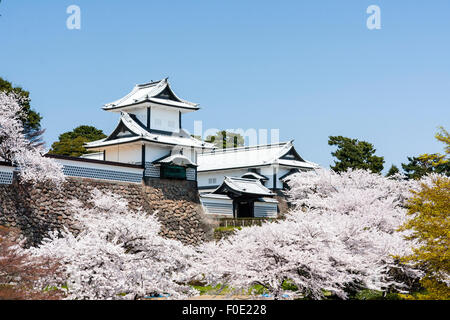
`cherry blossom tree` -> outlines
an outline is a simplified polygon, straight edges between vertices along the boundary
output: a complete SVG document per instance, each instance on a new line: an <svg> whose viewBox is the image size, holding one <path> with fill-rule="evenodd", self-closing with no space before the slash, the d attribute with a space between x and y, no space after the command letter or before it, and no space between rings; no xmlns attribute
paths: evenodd
<svg viewBox="0 0 450 320"><path fill-rule="evenodd" d="M78 201L71 201L68 210L72 213L80 232L75 234L66 229L61 232L53 232L39 247L29 249L35 257L56 257L62 266L63 278L54 278L52 283L67 284L68 290L67 299L122 299L139 298L151 295L164 295L170 298L180 299L198 292L185 284L198 273L191 262L196 260L196 251L176 240L166 239L159 235L160 225L155 216L147 214L140 210L135 211L129 210L127 201L111 193L103 193L96 189L92 193L92 198L88 206L84 206Z"/></svg>
<svg viewBox="0 0 450 320"><path fill-rule="evenodd" d="M0 226L0 300L24 300L59 299L61 296L61 292L54 290L43 290L38 284L45 281L49 274L56 275L57 263L53 258L47 258L43 259L32 257L20 246L24 244L24 239L20 237L20 233L16 230Z"/></svg>
<svg viewBox="0 0 450 320"><path fill-rule="evenodd" d="M289 291L290 297L305 296L316 299L322 299L326 290L345 300L350 292L365 288L385 291L392 289L403 291L409 290L403 279L414 279L422 274L410 266L398 263L393 256L410 253L412 244L404 239L405 233L396 231L406 220L405 200L410 196L410 190L419 188L419 183L414 181L406 181L399 175L389 178L362 170L348 171L339 174L329 170L318 170L314 172L299 173L291 178L289 196L295 208L283 220L242 229L232 236L216 243L207 243L201 247L204 280L212 284L225 283L236 289L247 289L256 284L263 285L278 298L287 293L283 289L283 284L290 283L294 291ZM399 274L403 277L399 281Z"/></svg>
<svg viewBox="0 0 450 320"><path fill-rule="evenodd" d="M20 118L23 112L20 102L24 98L11 93L0 92L0 159L11 163L18 168L20 181L34 183L40 181L50 181L58 185L65 180L61 169L61 165L49 158L43 157L45 151L41 145L34 145L28 140L24 134L24 129Z"/></svg>

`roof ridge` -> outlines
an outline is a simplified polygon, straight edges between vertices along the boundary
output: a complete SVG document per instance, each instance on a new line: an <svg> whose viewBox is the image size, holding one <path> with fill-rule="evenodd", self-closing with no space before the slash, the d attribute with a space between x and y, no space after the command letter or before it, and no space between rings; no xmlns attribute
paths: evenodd
<svg viewBox="0 0 450 320"><path fill-rule="evenodd" d="M254 183L259 183L257 182L261 183L258 180L246 178L239 177L227 176L225 177L231 180L239 180L246 181Z"/></svg>
<svg viewBox="0 0 450 320"><path fill-rule="evenodd" d="M151 85L157 84L161 82L167 80L165 79L167 78L155 81L152 80L151 82L140 84L136 84L135 87L143 87Z"/></svg>
<svg viewBox="0 0 450 320"><path fill-rule="evenodd" d="M106 103L103 105L104 107L113 105L113 106L117 105L121 103L130 97L137 92L137 90L144 88L147 86L149 86L152 84L157 84L164 80L165 79L153 82L141 84L136 84L130 92L123 97L117 100L113 101L109 103Z"/></svg>
<svg viewBox="0 0 450 320"><path fill-rule="evenodd" d="M206 155L222 153L230 153L244 151L250 150L265 149L269 149L269 147L276 146L285 146L292 142L290 141L286 141L288 142L282 142L270 144L265 144L249 146L245 146L233 148L215 149L211 151L201 154L199 154L199 156Z"/></svg>
<svg viewBox="0 0 450 320"><path fill-rule="evenodd" d="M138 105L147 102L152 102L170 106L172 107L188 109L194 111L199 109L198 103L188 101L177 96L171 88L168 78L164 78L164 79L141 84L136 84L131 91L123 97L114 101L104 104L102 108L107 111L128 107L132 107L134 105ZM173 99L164 99L157 96L167 88L172 93L175 98Z"/></svg>
<svg viewBox="0 0 450 320"><path fill-rule="evenodd" d="M137 84L130 92L123 97L114 101L107 103L103 104L103 107L111 106L112 105L114 106L121 103L123 101L124 101L131 96L136 92L135 89L137 88Z"/></svg>
<svg viewBox="0 0 450 320"><path fill-rule="evenodd" d="M291 141L282 147L282 149L277 155L273 157L272 162L274 162L278 160L279 158L283 156L283 154L287 152L286 150L291 150L292 147L293 149L293 140L291 140Z"/></svg>

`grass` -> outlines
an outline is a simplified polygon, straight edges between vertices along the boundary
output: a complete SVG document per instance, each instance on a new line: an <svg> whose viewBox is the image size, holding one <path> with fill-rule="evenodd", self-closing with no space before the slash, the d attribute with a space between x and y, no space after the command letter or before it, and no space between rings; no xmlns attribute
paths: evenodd
<svg viewBox="0 0 450 320"><path fill-rule="evenodd" d="M401 296L399 294L395 293L385 293L381 291L366 289L360 291L353 297L350 298L353 300L402 300Z"/></svg>
<svg viewBox="0 0 450 320"><path fill-rule="evenodd" d="M256 295L271 294L264 286L258 284L252 285L249 289L239 292L221 284L214 286L208 285L207 286L195 285L191 286L199 291L200 291L200 295L224 295L230 293L237 294L252 295ZM365 289L361 290L354 295L348 298L351 300L403 300L402 295L395 293L385 293L380 291ZM289 280L285 280L282 285L282 288L287 291L297 291L298 288L291 282ZM334 300L339 299L332 292L323 290L323 293L326 300ZM307 300L309 298L302 298Z"/></svg>
<svg viewBox="0 0 450 320"><path fill-rule="evenodd" d="M204 286L196 285L192 285L193 288L198 290L200 293L200 295L211 294L217 295L218 294L225 294L230 292L230 290L228 286L224 286L221 284L219 284L215 286L214 287L210 285Z"/></svg>
<svg viewBox="0 0 450 320"><path fill-rule="evenodd" d="M235 230L240 230L243 228L239 226L237 227L232 226L228 226L226 227L218 227L213 230L216 232L230 231Z"/></svg>
<svg viewBox="0 0 450 320"><path fill-rule="evenodd" d="M241 292L233 290L234 289L229 287L219 284L215 286L208 285L204 286L200 285L190 285L199 291L201 295L211 294L212 295L224 295L230 293L250 295L257 295L270 294L269 290L262 285L256 284L252 286L246 290L242 290ZM285 280L282 286L284 290L294 291L297 290L297 287L287 280Z"/></svg>
<svg viewBox="0 0 450 320"><path fill-rule="evenodd" d="M68 286L67 284L63 284L63 285L60 286L62 287L50 286L46 286L43 290L44 292L55 291L63 289L68 290Z"/></svg>

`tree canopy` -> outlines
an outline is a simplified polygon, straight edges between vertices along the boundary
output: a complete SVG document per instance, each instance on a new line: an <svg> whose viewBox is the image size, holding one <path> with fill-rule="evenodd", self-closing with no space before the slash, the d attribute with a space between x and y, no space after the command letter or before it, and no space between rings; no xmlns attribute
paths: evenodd
<svg viewBox="0 0 450 320"><path fill-rule="evenodd" d="M407 178L410 179L419 179L423 176L430 173L439 173L444 174L448 176L450 175L450 163L446 162L440 162L439 158L425 158L421 156L417 157L407 157L408 161L407 163L403 163L401 164Z"/></svg>
<svg viewBox="0 0 450 320"><path fill-rule="evenodd" d="M34 144L29 141L25 135L22 121L18 117L23 114L20 99L15 93L6 93L0 91L0 159L9 162L16 167L21 182L33 183L46 181L53 182L57 185L61 183L65 180L61 165L52 159L41 156L46 152L41 144Z"/></svg>
<svg viewBox="0 0 450 320"><path fill-rule="evenodd" d="M209 285L225 284L239 292L250 289L252 285L257 284L263 286L277 299L287 295L293 298L325 299L325 291L339 298L348 299L356 292L368 288L384 291L400 288L410 291L419 272L406 265L399 264L391 255L406 255L410 253L410 243L404 239L404 233L394 232L403 224L406 214L406 210L403 205L412 188L416 188L419 182L414 180L391 179L363 170L355 170L339 173L325 169L319 169L315 171L296 173L289 182L290 188L288 194L292 207L284 219L271 223L265 223L260 226L246 227L239 230L225 240L214 242L205 242L200 248L202 272ZM286 290L286 281L290 288Z"/></svg>
<svg viewBox="0 0 450 320"><path fill-rule="evenodd" d="M440 127L440 130L435 136L437 140L446 144L445 149L446 156L439 153L428 154L424 154L417 157L407 157L409 162L404 164L402 162L402 167L405 172L405 175L410 179L418 179L426 174L431 173L436 173L445 175L450 177L450 162L449 158L450 150L450 136L448 132L442 127Z"/></svg>
<svg viewBox="0 0 450 320"><path fill-rule="evenodd" d="M328 142L329 145L333 146L337 146L337 151L330 153L338 159L334 161L335 165L330 167L335 171L340 172L346 171L349 169L360 169L369 170L375 173L380 173L383 169L384 157L376 156L375 154L376 150L371 143L364 141L360 141L357 139L353 139L341 136L330 136Z"/></svg>
<svg viewBox="0 0 450 320"><path fill-rule="evenodd" d="M82 146L87 142L98 140L106 137L102 130L96 128L92 126L85 125L81 125L70 131L63 133L59 136L59 141L53 143L51 149L48 153L53 154L71 156L78 157L86 153L90 153Z"/></svg>
<svg viewBox="0 0 450 320"><path fill-rule="evenodd" d="M18 101L21 107L21 111L24 115L20 117L23 127L23 132L27 138L29 140L34 144L38 144L43 145L42 136L44 131L41 127L40 122L42 118L39 113L32 109L30 103L29 92L20 87L14 87L12 83L0 77L0 91L8 94L13 92L20 99Z"/></svg>
<svg viewBox="0 0 450 320"><path fill-rule="evenodd" d="M412 254L402 257L402 261L414 264L425 272L425 276L420 281L425 290L423 293L407 296L413 299L439 299L450 300L450 289L448 282L450 271L450 253L449 249L450 243L449 235L450 223L450 177L450 171L448 155L450 154L450 135L442 126L435 136L437 140L444 143L446 155L436 154L426 154L414 159L417 166L406 166L411 172L411 177L418 178L426 173L441 173L441 175L433 178L431 184L422 184L422 189L415 192L408 204L408 214L413 217L400 229L412 231L407 239L416 241L417 245Z"/></svg>
<svg viewBox="0 0 450 320"><path fill-rule="evenodd" d="M221 130L216 133L216 135L212 136L213 135L207 136L206 141L212 143L213 143L219 148L223 149L228 148L239 147L244 145L244 138L241 134L237 133L230 132L225 130Z"/></svg>
<svg viewBox="0 0 450 320"><path fill-rule="evenodd" d="M394 175L400 172L399 168L397 166L393 165L392 165L388 172L387 171L386 177L389 177Z"/></svg>
<svg viewBox="0 0 450 320"><path fill-rule="evenodd" d="M417 241L418 245L413 251L413 254L402 257L402 261L412 263L423 270L426 274L420 281L426 292L408 297L418 299L441 299L450 300L450 288L447 283L450 272L450 240L448 235L450 228L450 179L445 177L439 177L433 181L433 185L429 186L424 184L420 192L413 192L416 194L409 201L407 213L413 217L400 230L411 230L412 234L407 239Z"/></svg>

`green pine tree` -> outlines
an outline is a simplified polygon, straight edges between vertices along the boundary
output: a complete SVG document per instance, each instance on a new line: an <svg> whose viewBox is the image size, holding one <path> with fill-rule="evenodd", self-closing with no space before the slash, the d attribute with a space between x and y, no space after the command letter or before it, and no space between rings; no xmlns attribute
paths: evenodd
<svg viewBox="0 0 450 320"><path fill-rule="evenodd" d="M399 168L396 166L394 165L393 164L386 175L386 177L389 177L394 175L400 172Z"/></svg>
<svg viewBox="0 0 450 320"><path fill-rule="evenodd" d="M84 148L84 144L87 142L93 141L105 138L106 136L103 131L96 128L92 126L83 125L78 127L71 131L63 133L59 137L59 141L53 143L50 151L49 152L50 154L63 155L77 157L81 156L83 154L90 153Z"/></svg>
<svg viewBox="0 0 450 320"><path fill-rule="evenodd" d="M329 145L333 146L337 146L337 150L330 154L338 159L334 161L335 165L330 168L337 172L347 171L349 168L355 169L360 169L369 170L375 173L380 173L383 169L384 157L376 156L375 154L376 150L372 144L365 141L361 141L341 136L330 136L328 142Z"/></svg>

